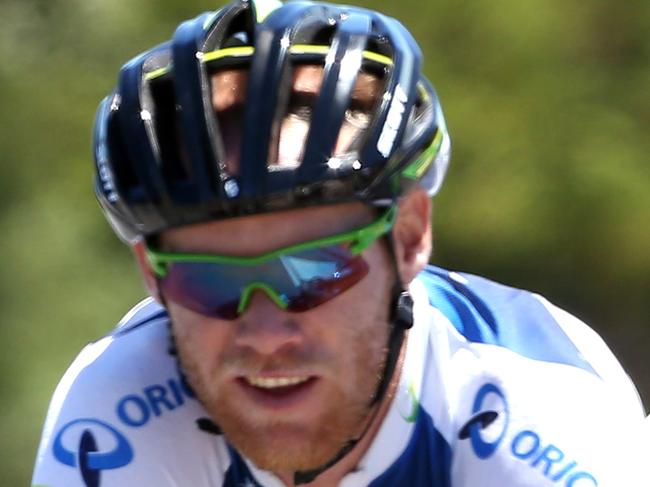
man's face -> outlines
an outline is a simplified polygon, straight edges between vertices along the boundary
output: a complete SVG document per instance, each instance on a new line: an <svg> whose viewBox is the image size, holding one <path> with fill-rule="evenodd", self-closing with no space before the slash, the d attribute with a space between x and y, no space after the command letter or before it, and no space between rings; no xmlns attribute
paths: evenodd
<svg viewBox="0 0 650 487"><path fill-rule="evenodd" d="M254 294L247 309L235 320L229 321L202 316L171 301L167 302L181 361L191 383L209 413L232 443L261 467L278 472L302 470L318 467L332 458L348 441L361 433L366 424L372 397L382 371L388 335L388 303L394 278L384 245L376 243L362 253L371 270L360 282L332 300L305 312L293 313L281 310L260 290ZM360 204L345 204L287 211L195 225L165 232L160 242L164 250L246 256L257 255L290 245L348 231L368 223L376 216ZM303 66L295 69L292 94L269 158L274 165L288 166L297 164L308 129L310 111L321 84L322 67ZM223 135L229 170L236 172L239 154L242 109L247 79L246 71L228 70L212 76L213 104ZM380 82L372 76L361 74L356 84L351 105L334 149L335 154L345 152L368 121L368 113L380 93Z"/></svg>
<svg viewBox="0 0 650 487"><path fill-rule="evenodd" d="M293 313L280 310L262 291L256 291L244 313L232 321L205 317L171 302L167 303L181 362L200 400L234 446L263 468L279 472L303 470L319 466L331 459L347 441L362 432L383 366L388 333L388 306L393 276L385 247L379 240L361 254L371 270L359 283L331 300L306 312ZM196 225L166 232L160 242L165 250L238 255L256 255L292 244L350 230L371 221L370 211L359 204L344 204L247 217Z"/></svg>

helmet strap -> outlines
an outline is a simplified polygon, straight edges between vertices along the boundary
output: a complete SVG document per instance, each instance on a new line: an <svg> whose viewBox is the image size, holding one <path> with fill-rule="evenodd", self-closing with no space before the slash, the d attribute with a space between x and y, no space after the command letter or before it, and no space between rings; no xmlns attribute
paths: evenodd
<svg viewBox="0 0 650 487"><path fill-rule="evenodd" d="M413 326L413 300L410 294L400 281L392 234L389 232L385 237L388 241L391 262L395 273L395 280L391 294L390 323L390 331L388 341L386 360L380 380L369 405L369 410L378 405L384 397L388 389L396 369L407 330ZM373 421L369 420L364 430L359 436L348 441L337 453L333 458L321 466L313 469L294 473L294 484L298 485L310 483L320 474L331 467L348 454L366 433Z"/></svg>

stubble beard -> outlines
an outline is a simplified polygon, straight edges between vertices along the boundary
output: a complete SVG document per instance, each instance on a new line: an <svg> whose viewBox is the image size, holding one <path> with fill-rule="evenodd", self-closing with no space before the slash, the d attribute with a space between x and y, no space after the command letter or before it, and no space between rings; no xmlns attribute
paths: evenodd
<svg viewBox="0 0 650 487"><path fill-rule="evenodd" d="M224 372L221 367L208 376L203 375L191 352L191 347L182 340L177 340L179 357L186 375L198 398L212 419L216 422L228 441L241 453L250 459L260 468L277 473L311 470L322 466L334 458L341 449L363 432L368 423L371 410L371 403L385 365L386 351L386 339L364 335L352 337L346 344L353 352L353 360L346 362L352 366L338 367L338 384L328 384L327 403L316 420L307 425L298 423L283 415L274 417L245 410L226 393L221 393Z"/></svg>

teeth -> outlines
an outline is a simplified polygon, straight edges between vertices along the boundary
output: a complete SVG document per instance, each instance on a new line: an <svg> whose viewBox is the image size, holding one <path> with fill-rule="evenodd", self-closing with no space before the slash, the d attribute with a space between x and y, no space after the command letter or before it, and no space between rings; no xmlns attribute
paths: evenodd
<svg viewBox="0 0 650 487"><path fill-rule="evenodd" d="M269 389L291 386L300 384L307 381L309 377L276 377L272 378L252 377L246 377L246 381L251 385L262 388Z"/></svg>

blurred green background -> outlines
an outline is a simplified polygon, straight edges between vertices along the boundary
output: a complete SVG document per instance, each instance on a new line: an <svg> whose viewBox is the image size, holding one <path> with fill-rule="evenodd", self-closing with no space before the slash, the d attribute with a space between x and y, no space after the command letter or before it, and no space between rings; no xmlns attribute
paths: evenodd
<svg viewBox="0 0 650 487"><path fill-rule="evenodd" d="M650 382L646 362L650 336L650 163L650 61L650 2L560 0L494 1L422 0L360 1L402 20L421 43L426 56L426 72L439 91L454 141L454 155L447 183L435 203L435 263L452 268L466 270L540 292L588 322L606 338L636 382L646 402L650 405ZM114 237L102 217L91 191L90 131L96 105L112 87L121 64L140 51L168 38L181 20L218 6L210 1L60 0L1 0L0 9L0 211L2 262L0 301L2 307L0 408L2 485L27 485L49 397L63 371L84 344L104 334L144 293L127 249Z"/></svg>

